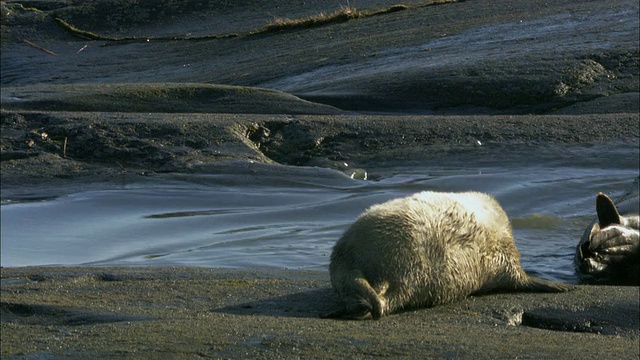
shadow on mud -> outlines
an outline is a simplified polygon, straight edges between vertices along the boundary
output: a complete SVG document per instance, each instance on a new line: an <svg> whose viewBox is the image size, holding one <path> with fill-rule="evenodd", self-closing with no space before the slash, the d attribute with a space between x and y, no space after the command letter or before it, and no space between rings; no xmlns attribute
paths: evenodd
<svg viewBox="0 0 640 360"><path fill-rule="evenodd" d="M293 294L246 302L238 305L228 306L210 310L213 312L237 315L249 315L247 316L261 315L283 317L317 318L334 310L340 306L339 298L331 288L322 288Z"/></svg>
<svg viewBox="0 0 640 360"><path fill-rule="evenodd" d="M69 326L90 325L94 324L151 320L151 317L143 316L132 316L119 313L109 312L99 312L47 305L32 305L20 303L0 302L1 323L14 322L30 325L64 325Z"/></svg>
<svg viewBox="0 0 640 360"><path fill-rule="evenodd" d="M558 331L580 332L629 337L636 337L640 336L640 320L638 307L638 303L626 302L619 302L612 304L595 305L582 309L571 310L552 308L542 308L529 310L524 312L521 325L525 326Z"/></svg>

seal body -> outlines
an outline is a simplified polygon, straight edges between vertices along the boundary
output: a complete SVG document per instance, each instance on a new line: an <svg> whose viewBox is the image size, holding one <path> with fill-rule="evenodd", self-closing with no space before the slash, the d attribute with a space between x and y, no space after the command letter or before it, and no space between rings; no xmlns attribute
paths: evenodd
<svg viewBox="0 0 640 360"><path fill-rule="evenodd" d="M615 204L609 197L600 192L596 197L596 210L598 218L587 227L576 249L574 260L576 274L581 283L588 284L619 285L640 285L640 195L638 189L638 179L636 179L632 189Z"/></svg>
<svg viewBox="0 0 640 360"><path fill-rule="evenodd" d="M428 307L453 302L474 294L496 291L540 291L557 292L569 290L570 286L528 276L521 268L519 253L515 245L510 224L507 215L495 199L489 195L477 192L455 193L421 192L411 196L372 206L364 212L336 243L331 256L330 271L332 285L344 303L344 307L326 317L357 319L377 318L404 309Z"/></svg>

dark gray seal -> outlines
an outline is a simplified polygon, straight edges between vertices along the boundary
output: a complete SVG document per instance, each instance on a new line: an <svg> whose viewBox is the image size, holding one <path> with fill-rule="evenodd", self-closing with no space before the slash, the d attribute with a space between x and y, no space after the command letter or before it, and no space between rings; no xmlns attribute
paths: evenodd
<svg viewBox="0 0 640 360"><path fill-rule="evenodd" d="M519 253L515 245L508 217L496 200L489 195L476 192L454 193L422 192L408 197L393 200L371 207L365 211L337 242L331 256L330 269L331 283L343 302L343 307L325 317L353 319L376 319L403 309L422 308L458 301L470 295L498 291L518 291L559 292L569 290L571 286L528 276L521 267Z"/></svg>
<svg viewBox="0 0 640 360"><path fill-rule="evenodd" d="M638 179L636 179L632 190L618 200L617 205L607 196L602 193L596 195L596 206L597 218L586 229L577 247L574 259L576 274L580 282L584 284L623 285L640 286L640 207L639 203L640 195L638 188Z"/></svg>

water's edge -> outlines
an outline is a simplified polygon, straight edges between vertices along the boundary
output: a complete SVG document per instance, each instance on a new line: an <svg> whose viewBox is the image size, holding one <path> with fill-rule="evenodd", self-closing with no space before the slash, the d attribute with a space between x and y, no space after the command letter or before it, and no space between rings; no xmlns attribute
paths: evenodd
<svg viewBox="0 0 640 360"><path fill-rule="evenodd" d="M244 167L217 174L175 174L158 177L152 182L135 182L108 189L96 189L28 202L5 200L2 206L2 263L4 267L47 265L133 266L143 265L244 268L261 267L326 270L332 246L342 233L364 209L370 205L424 190L447 191L475 190L490 193L498 199L510 217L525 271L542 277L575 283L571 260L580 235L594 216L593 196L600 191L615 196L622 194L638 174L638 169L621 166L617 170L610 160L606 168L561 166L554 164L524 167L498 167L466 168L406 167L377 169L378 181L353 180L341 172L319 168L266 166Z"/></svg>

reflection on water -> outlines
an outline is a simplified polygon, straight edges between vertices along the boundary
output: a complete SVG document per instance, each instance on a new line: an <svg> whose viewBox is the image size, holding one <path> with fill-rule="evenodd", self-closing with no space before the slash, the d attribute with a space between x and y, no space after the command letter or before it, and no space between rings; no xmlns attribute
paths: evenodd
<svg viewBox="0 0 640 360"><path fill-rule="evenodd" d="M511 218L511 223L514 228L528 229L535 229L550 230L556 228L560 226L561 219L560 217L544 214L539 214L535 214L527 215L523 217L517 218Z"/></svg>
<svg viewBox="0 0 640 360"><path fill-rule="evenodd" d="M2 266L19 266L51 264L76 265L176 265L222 267L274 267L326 269L333 244L361 212L370 205L423 190L448 191L476 190L491 193L500 201L512 220L517 243L525 270L546 278L573 281L572 255L582 231L594 216L594 196L599 190L614 196L621 195L638 174L638 168L623 166L619 169L587 167L548 166L468 169L423 167L377 169L378 181L353 180L339 172L316 168L296 168L255 165L255 168L231 169L225 173L166 176L153 185L130 184L119 189L78 193L44 201L24 203L5 203L2 207Z"/></svg>

